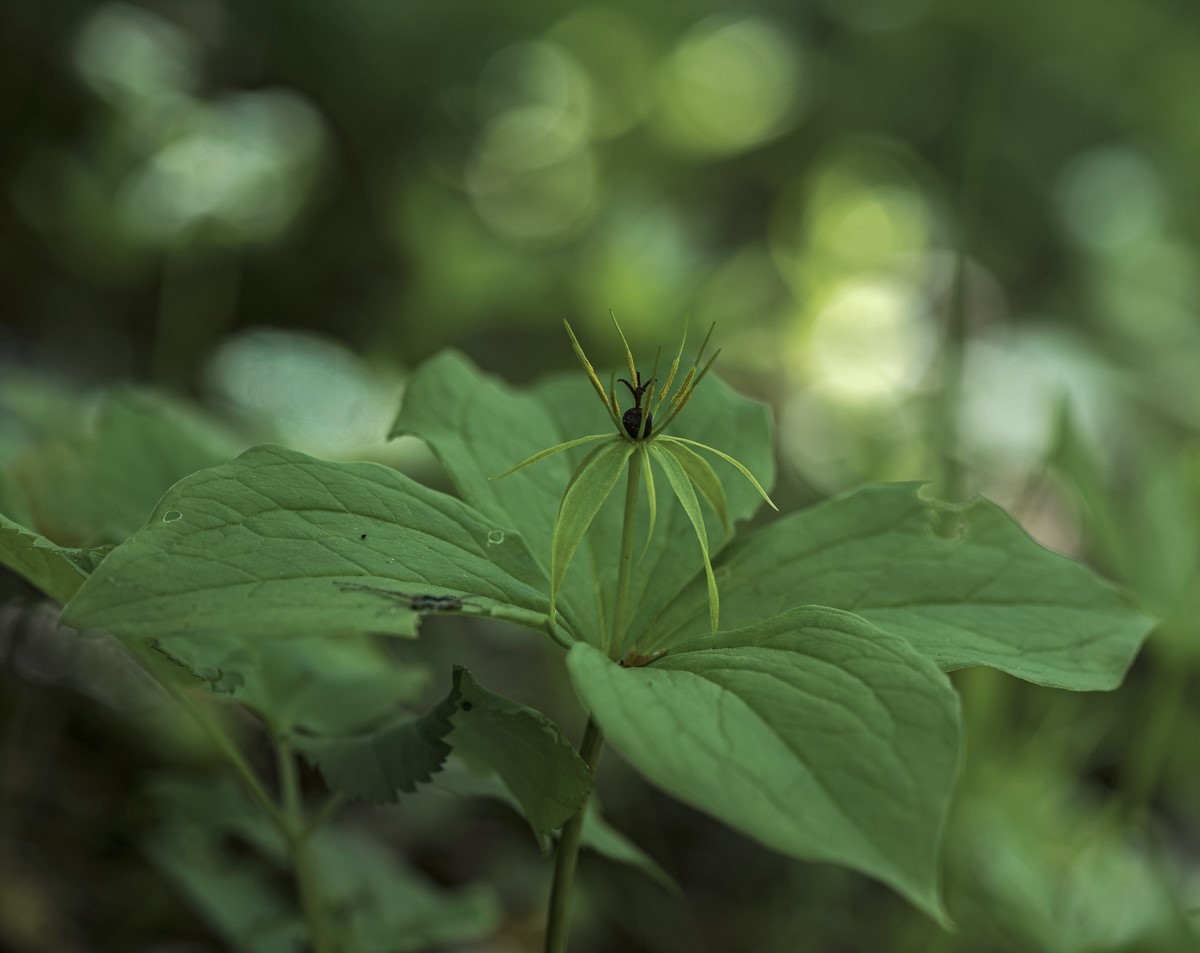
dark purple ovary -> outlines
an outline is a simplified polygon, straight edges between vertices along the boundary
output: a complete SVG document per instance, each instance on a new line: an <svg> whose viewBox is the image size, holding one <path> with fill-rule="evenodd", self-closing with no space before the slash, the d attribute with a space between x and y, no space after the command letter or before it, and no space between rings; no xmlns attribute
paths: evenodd
<svg viewBox="0 0 1200 953"><path fill-rule="evenodd" d="M625 411L622 418L623 427L632 439L638 439L642 421L643 408L635 407ZM649 435L652 430L653 422L652 415L646 414L645 435Z"/></svg>

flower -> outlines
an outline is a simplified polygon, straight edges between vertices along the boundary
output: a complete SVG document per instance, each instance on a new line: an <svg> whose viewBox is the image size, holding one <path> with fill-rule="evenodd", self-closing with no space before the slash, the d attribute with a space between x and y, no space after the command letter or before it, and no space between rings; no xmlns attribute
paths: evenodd
<svg viewBox="0 0 1200 953"><path fill-rule="evenodd" d="M632 525L640 475L645 472L649 515L646 547L653 536L657 507L652 463L658 465L693 526L703 557L708 586L711 628L716 632L719 614L719 597L710 559L707 533L697 491L727 527L728 515L724 489L713 467L692 446L714 454L737 468L772 507L778 509L760 484L743 464L720 450L697 441L666 434L721 351L716 351L706 363L701 363L715 325L708 330L699 352L672 395L671 390L679 373L687 337L687 328L661 389L656 389L660 349L650 378L643 380L623 332L613 315L613 323L622 338L630 379L620 378L633 396L634 405L623 411L617 399L615 371L606 391L568 322L563 321L576 354L615 428L615 434L594 434L570 440L538 452L493 479L501 479L557 453L600 440L573 471L561 500L552 534L550 616L554 620L556 597L572 557L599 509L611 493L622 473L628 472L628 489L614 627L619 630L632 552ZM619 631L614 631L613 648L621 649Z"/></svg>

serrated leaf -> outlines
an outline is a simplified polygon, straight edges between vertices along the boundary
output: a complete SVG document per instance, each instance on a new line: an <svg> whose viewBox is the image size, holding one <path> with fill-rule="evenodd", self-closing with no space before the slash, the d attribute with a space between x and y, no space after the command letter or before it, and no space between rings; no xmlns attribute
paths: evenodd
<svg viewBox="0 0 1200 953"><path fill-rule="evenodd" d="M515 606L543 618L547 608L545 577L516 532L498 529L461 502L377 464L326 462L280 447L258 447L231 462L196 473L175 485L156 506L148 524L111 554L68 604L65 618L75 626L106 628L123 638L145 639L229 633L240 638L289 638L370 632L411 635L418 617L404 603L373 592L340 590L337 583L373 586L388 592L458 594Z"/></svg>
<svg viewBox="0 0 1200 953"><path fill-rule="evenodd" d="M587 798L591 785L590 771L555 722L534 709L484 689L465 668L455 668L455 684L462 696L454 720L455 729L448 739L456 754L472 765L484 766L496 773L513 795L537 836L547 836L576 814Z"/></svg>
<svg viewBox="0 0 1200 953"><path fill-rule="evenodd" d="M840 863L885 881L937 919L946 920L937 890L937 856L959 754L957 697L942 672L905 642L848 613L809 606L780 615L756 626L699 638L647 666L627 669L615 665L591 646L572 646L567 662L575 688L615 749L654 784L772 848L800 858Z"/></svg>
<svg viewBox="0 0 1200 953"><path fill-rule="evenodd" d="M40 534L21 525L0 514L0 565L7 567L51 597L65 603L81 586L89 574L109 551L109 547L94 549L79 549L60 546Z"/></svg>
<svg viewBox="0 0 1200 953"><path fill-rule="evenodd" d="M449 693L438 705L419 718L404 714L397 715L370 731L358 734L339 736L293 735L292 741L298 751L319 769L331 788L348 796L374 803L396 802L402 792L413 793L418 783L428 782L442 767L451 748L445 737L455 728L451 719L457 710L461 696L456 679Z"/></svg>
<svg viewBox="0 0 1200 953"><path fill-rule="evenodd" d="M591 396L589 383L578 373L555 376L526 391L515 390L483 373L458 353L446 352L423 364L410 379L402 409L393 428L393 436L412 434L426 440L446 469L460 494L478 511L501 526L519 526L531 552L549 575L553 520L570 475L584 454L582 449L569 450L503 481L487 479L547 446L609 427L608 414ZM558 622L577 637L601 646L611 633L612 603L624 510L617 499L611 499L596 516L557 598ZM738 395L713 376L696 393L672 429L679 435L712 441L740 458L769 484L774 471L770 440L770 416L765 406ZM654 617L703 567L690 521L669 496L659 499L657 528L632 579L627 605L630 619ZM726 487L730 521L748 519L762 502L751 486L737 479ZM638 503L638 525L648 525L648 508L644 499Z"/></svg>
<svg viewBox="0 0 1200 953"><path fill-rule="evenodd" d="M743 626L798 605L813 604L846 609L903 638L946 670L984 664L1039 684L1078 690L1110 689L1117 686L1152 623L1130 607L1119 593L1078 562L1040 547L1004 512L982 498L951 514L920 497L918 483L869 487L774 522L733 542L717 561L725 625ZM705 607L705 590L695 583L649 626L638 651L667 647L698 633ZM959 519L962 530L955 539L935 534L931 522L936 514Z"/></svg>
<svg viewBox="0 0 1200 953"><path fill-rule="evenodd" d="M711 631L715 632L718 628L720 603L716 582L710 559L707 533L697 497L685 470L672 453L656 445L650 447L651 455L661 466L675 494L692 523L703 558L708 596L709 618Z"/></svg>
<svg viewBox="0 0 1200 953"><path fill-rule="evenodd" d="M600 508L607 499L625 469L625 465L634 449L634 444L623 439L594 449L579 465L569 481L560 503L552 537L550 613L553 618L558 593L575 552Z"/></svg>

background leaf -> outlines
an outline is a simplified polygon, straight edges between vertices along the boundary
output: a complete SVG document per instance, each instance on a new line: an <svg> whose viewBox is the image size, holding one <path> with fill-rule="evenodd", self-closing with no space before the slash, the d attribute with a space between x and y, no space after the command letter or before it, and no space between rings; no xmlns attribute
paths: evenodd
<svg viewBox="0 0 1200 953"><path fill-rule="evenodd" d="M367 833L339 828L322 830L313 840L312 848L323 892L329 899L337 935L347 953L402 953L440 948L444 945L482 939L496 930L501 919L501 907L492 889L473 886L452 891L434 885L405 867Z"/></svg>
<svg viewBox="0 0 1200 953"><path fill-rule="evenodd" d="M77 549L61 546L0 514L0 564L12 570L54 599L64 603L77 591L88 575L109 551L108 547L96 549Z"/></svg>
<svg viewBox="0 0 1200 953"><path fill-rule="evenodd" d="M958 762L958 703L947 679L909 644L846 612L812 608L790 611L756 626L702 638L643 668L619 668L590 646L573 646L567 661L576 689L614 747L655 785L769 846L796 857L840 863L884 880L933 916L944 919L936 883L938 848Z"/></svg>
<svg viewBox="0 0 1200 953"><path fill-rule="evenodd" d="M1081 690L1111 689L1118 684L1152 623L1132 609L1119 593L1080 563L1040 547L1001 509L981 498L952 514L920 498L918 483L872 486L783 518L738 539L720 557L716 568L725 625L744 626L792 607L811 604L847 609L904 638L946 670L985 664L1039 684ZM656 636L646 640L640 651L673 645L701 631L706 601L702 582L688 590L650 626ZM932 522L935 514L961 521L960 531L954 539L934 533Z"/></svg>
<svg viewBox="0 0 1200 953"><path fill-rule="evenodd" d="M62 545L88 547L121 542L143 525L156 502L169 487L184 476L232 458L243 446L235 436L202 412L155 391L121 387L88 401L80 399L73 420L31 445L7 465L8 481L32 519L30 526Z"/></svg>
<svg viewBox="0 0 1200 953"><path fill-rule="evenodd" d="M547 607L544 576L515 532L502 533L459 500L429 489L381 465L325 462L280 447L258 447L231 462L198 473L178 483L160 501L146 527L113 552L70 603L66 615L72 625L105 628L124 638L163 638L175 635L230 634L240 638L288 638L362 632L413 634L417 617L405 608L373 593L339 591L335 583L345 581L414 593L447 592L473 595L544 614Z"/></svg>

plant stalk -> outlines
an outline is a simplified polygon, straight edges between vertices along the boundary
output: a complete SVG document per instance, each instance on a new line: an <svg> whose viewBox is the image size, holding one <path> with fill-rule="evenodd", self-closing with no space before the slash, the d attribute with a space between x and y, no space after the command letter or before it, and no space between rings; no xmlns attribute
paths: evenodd
<svg viewBox="0 0 1200 953"><path fill-rule="evenodd" d="M305 818L295 755L289 743L281 739L276 742L277 761L284 815L288 828L287 845L294 872L301 906L308 928L313 953L334 953L335 949L327 927L322 896L311 857L309 838L312 832Z"/></svg>
<svg viewBox="0 0 1200 953"><path fill-rule="evenodd" d="M644 453L640 446L629 458L623 527L622 533L616 597L614 606L612 630L606 654L620 653L625 633L624 619L633 557L637 500Z"/></svg>
<svg viewBox="0 0 1200 953"><path fill-rule="evenodd" d="M573 881L588 804L587 798L578 811L564 826L556 849L555 868L548 910L544 949L545 953L565 953L570 923L570 907ZM580 749L580 754L592 773L603 747L603 734L593 719L589 716Z"/></svg>

